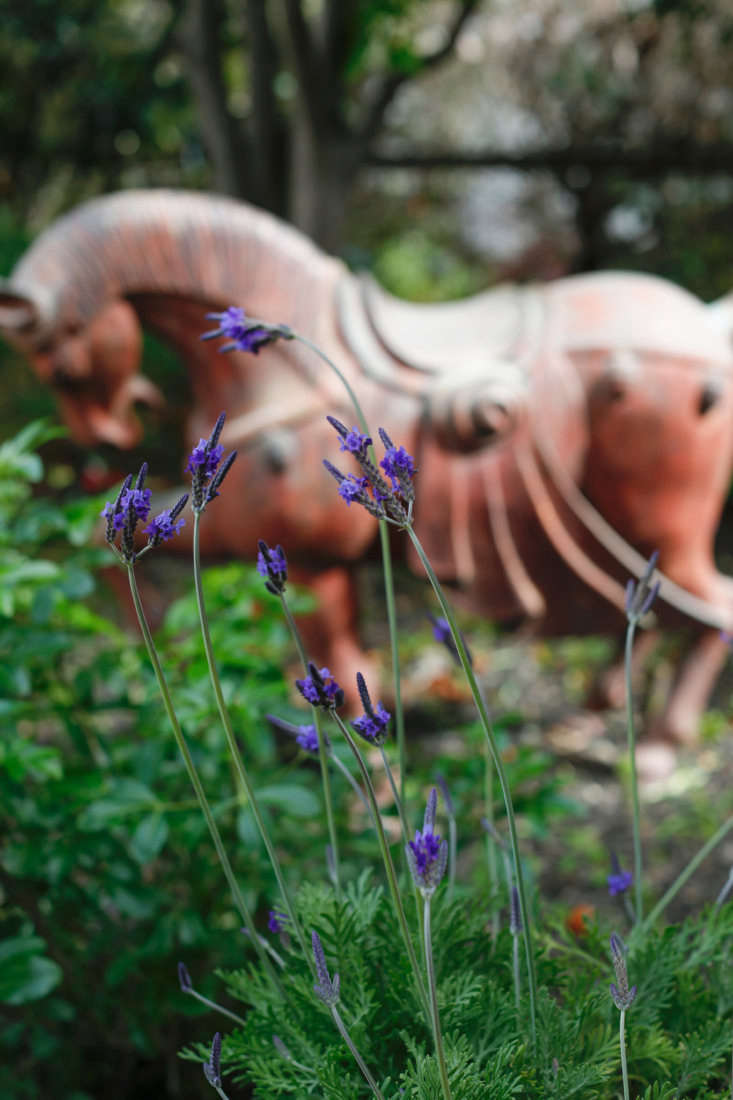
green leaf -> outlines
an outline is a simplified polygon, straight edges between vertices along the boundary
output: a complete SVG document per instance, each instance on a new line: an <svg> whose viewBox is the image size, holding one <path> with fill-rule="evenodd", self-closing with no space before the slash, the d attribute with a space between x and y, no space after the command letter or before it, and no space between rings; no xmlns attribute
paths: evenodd
<svg viewBox="0 0 733 1100"><path fill-rule="evenodd" d="M0 941L0 1002L19 1005L40 999L58 985L62 977L61 968L52 960L39 954L45 946L44 940L34 936L22 936Z"/></svg>
<svg viewBox="0 0 733 1100"><path fill-rule="evenodd" d="M257 790L257 802L277 807L284 814L300 818L308 818L317 816L321 810L321 804L319 798L311 791L301 786L293 784L277 784L264 787Z"/></svg>
<svg viewBox="0 0 733 1100"><path fill-rule="evenodd" d="M158 813L153 813L143 818L135 830L131 839L130 846L131 854L139 863L144 865L155 859L165 845L169 831L168 825L164 817Z"/></svg>

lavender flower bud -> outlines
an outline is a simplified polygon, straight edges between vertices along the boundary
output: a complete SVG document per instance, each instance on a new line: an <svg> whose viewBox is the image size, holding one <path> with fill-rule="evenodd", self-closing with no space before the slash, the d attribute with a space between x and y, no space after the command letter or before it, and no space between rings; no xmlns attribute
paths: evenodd
<svg viewBox="0 0 733 1100"><path fill-rule="evenodd" d="M611 983L610 990L613 1000L617 1008L621 1011L629 1008L635 998L637 989L636 985L629 989L625 955L626 950L622 940L616 933L612 933L610 939L611 955L617 984Z"/></svg>
<svg viewBox="0 0 733 1100"><path fill-rule="evenodd" d="M659 591L661 584L659 580L652 584L650 583L658 560L659 552L654 550L637 585L632 579L627 583L625 604L628 623L638 623L650 609Z"/></svg>
<svg viewBox="0 0 733 1100"><path fill-rule="evenodd" d="M236 451L228 456L223 466L219 468L223 455L223 447L218 441L224 424L225 413L221 412L207 441L201 438L190 454L185 470L192 474L192 505L194 512L201 513L207 504L218 495L218 489L236 457Z"/></svg>
<svg viewBox="0 0 733 1100"><path fill-rule="evenodd" d="M177 965L178 967L178 977L181 990L184 993L189 993L193 991L193 984L189 973L184 963L179 961Z"/></svg>
<svg viewBox="0 0 733 1100"><path fill-rule="evenodd" d="M148 545L152 548L157 547L161 542L169 540L179 533L186 521L182 518L178 518L188 499L188 494L184 494L172 508L159 513L143 531L144 534L148 534Z"/></svg>
<svg viewBox="0 0 733 1100"><path fill-rule="evenodd" d="M335 1006L339 1000L340 979L337 972L331 981L325 958L325 954L318 934L314 931L312 935L312 947L315 961L318 984L314 985L314 991L321 1001L329 1007Z"/></svg>
<svg viewBox="0 0 733 1100"><path fill-rule="evenodd" d="M460 659L458 651L450 626L447 619L428 613L428 617L433 625L433 636L436 641L444 645L455 661L460 665ZM461 634L461 639L469 664L473 666L473 659L470 650L462 633Z"/></svg>
<svg viewBox="0 0 733 1100"><path fill-rule="evenodd" d="M222 1083L221 1078L221 1068L220 1064L221 1052L221 1034L217 1032L214 1037L212 1043L210 1057L208 1062L203 1064L203 1071L207 1081L214 1088L220 1088Z"/></svg>
<svg viewBox="0 0 733 1100"><path fill-rule="evenodd" d="M236 350L257 354L261 348L279 339L294 339L294 335L287 325L273 325L257 320L248 320L244 311L238 307L231 307L220 313L210 313L206 315L207 319L218 321L218 328L202 334L201 339L206 340L221 337L226 338L229 342L219 348L221 352Z"/></svg>
<svg viewBox="0 0 733 1100"><path fill-rule="evenodd" d="M258 540L257 573L265 579L265 587L271 594L280 595L284 592L288 575L287 568L287 561L282 547L278 545L275 549L270 548L263 540Z"/></svg>
<svg viewBox="0 0 733 1100"><path fill-rule="evenodd" d="M274 1047L284 1060L293 1062L293 1058L292 1054L287 1046L278 1036L273 1034L272 1039Z"/></svg>
<svg viewBox="0 0 733 1100"><path fill-rule="evenodd" d="M622 870L617 856L615 852L611 852L611 872L607 877L608 888L610 896L616 896L624 893L631 885L633 881L633 872Z"/></svg>
<svg viewBox="0 0 733 1100"><path fill-rule="evenodd" d="M437 801L437 790L433 787L427 802L422 833L418 830L415 834L415 839L406 845L406 857L413 881L424 897L431 897L443 877L447 866L448 854L448 843L434 832Z"/></svg>
<svg viewBox="0 0 733 1100"><path fill-rule="evenodd" d="M365 739L377 745L382 745L386 737L387 728L391 717L390 713L379 702L375 711L363 676L359 671L356 676L358 689L364 710L364 714L351 722L352 727Z"/></svg>
<svg viewBox="0 0 733 1100"><path fill-rule="evenodd" d="M333 678L327 668L318 669L313 663L309 662L309 675L302 679L296 679L296 686L305 699L313 705L322 707L326 709L336 709L344 703L344 692Z"/></svg>

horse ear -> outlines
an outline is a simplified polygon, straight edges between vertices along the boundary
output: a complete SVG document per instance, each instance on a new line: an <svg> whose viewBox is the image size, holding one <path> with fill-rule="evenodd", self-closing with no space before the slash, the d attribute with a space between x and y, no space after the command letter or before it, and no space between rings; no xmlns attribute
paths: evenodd
<svg viewBox="0 0 733 1100"><path fill-rule="evenodd" d="M10 283L0 279L0 330L13 333L23 334L38 328L42 320L42 310L39 303L35 301L28 295L13 289Z"/></svg>
<svg viewBox="0 0 733 1100"><path fill-rule="evenodd" d="M725 338L729 346L733 346L733 291L708 305L707 309L709 317L717 331Z"/></svg>

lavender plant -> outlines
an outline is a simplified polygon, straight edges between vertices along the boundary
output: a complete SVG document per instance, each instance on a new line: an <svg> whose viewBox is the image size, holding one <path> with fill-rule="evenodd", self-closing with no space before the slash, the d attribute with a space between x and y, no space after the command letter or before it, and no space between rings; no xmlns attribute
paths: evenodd
<svg viewBox="0 0 733 1100"><path fill-rule="evenodd" d="M238 776L252 807L280 889L282 907L270 911L269 930L282 937L282 954L267 948L243 902L192 761L191 779L258 961L227 977L228 991L250 1007L223 1049L219 1034L205 1056L201 1047L188 1053L203 1060L205 1078L223 1097L221 1061L265 1096L313 1093L336 1097L361 1095L367 1086L376 1097L459 1097L612 1096L619 1062L609 1038L610 1007L597 991L604 962L598 943L555 939L552 951L537 955L509 784L488 711L454 614L412 527L416 466L413 457L379 428L384 454L378 464L366 424L351 429L329 416L342 448L358 462L361 474L345 474L326 457L324 463L345 506L355 504L409 537L423 565L441 609L440 628L467 678L504 802L507 842L490 819L486 829L504 850L509 906L502 926L494 911L493 887L478 905L454 882L451 897L437 892L449 862L455 868L457 839L450 844L436 832L437 791L430 791L422 829L407 841L404 748L400 745L400 784L390 786L401 824L406 868L423 905L411 925L403 902L411 883L395 866L363 745L379 748L388 778L393 779L385 749L391 716L380 702L375 705L362 675L356 680L364 712L348 725L339 713L345 696L332 670L317 667L304 651L284 594L288 578L286 550L259 543L258 571L268 592L279 599L303 659L304 675L295 682L315 721L298 725L274 718L275 725L294 735L305 752L319 754L330 839L330 881L304 882L294 894L286 882L257 804L257 794L239 751L220 687L206 616L198 555L198 527L207 506L216 498L234 455L225 460L219 441L223 415L206 441L202 439L190 457L194 519L194 570L202 633L214 692ZM682 934L661 953L654 922L697 865L694 860L644 921L639 893L629 951L640 979L634 1058L658 1066L664 1031L668 1004L658 991L681 973L687 990L713 989L703 970L707 960L729 954L733 918L716 920L690 954ZM125 568L174 733L188 764L187 749L154 648L134 580L135 562L181 528L185 498L146 527L147 543L136 541L138 525L148 519L151 503L143 468L135 481L130 476L104 512L108 540ZM329 772L336 735L351 751L377 840L388 890L371 881L371 868L354 878L339 875ZM239 310L215 315L228 347L252 352L277 339L300 339L287 328L247 320ZM722 1030L685 1040L678 1026L675 1049L682 1080L696 1080L687 1067L693 1055L711 1088L720 1077ZM624 1021L637 989L628 989L625 949L615 934L610 947L616 977L611 998L620 1012L620 1062L625 1099L630 1096ZM648 607L652 567L629 597L630 633ZM722 979L715 987L720 1021L733 1018L733 989ZM313 1010L313 991L335 1025L340 1045ZM525 949L526 988L523 992L519 961L520 940ZM196 993L184 966L180 983L185 994ZM635 843L637 891L641 884L640 847ZM496 921L494 943L487 933L487 919ZM326 956L339 960L332 978ZM319 724L333 723L333 741ZM718 841L733 825L733 819L719 829ZM349 995L342 1006L340 974ZM311 929L311 951L306 945L303 929ZM621 889L619 868L613 884Z"/></svg>

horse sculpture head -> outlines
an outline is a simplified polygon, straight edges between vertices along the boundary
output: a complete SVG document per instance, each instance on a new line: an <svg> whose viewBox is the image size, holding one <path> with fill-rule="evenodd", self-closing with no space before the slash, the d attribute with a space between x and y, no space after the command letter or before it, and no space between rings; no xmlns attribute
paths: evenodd
<svg viewBox="0 0 733 1100"><path fill-rule="evenodd" d="M103 441L124 449L134 446L141 438L141 427L134 411L135 402L159 405L161 398L155 386L138 373L142 346L141 328L132 306L122 298L108 302L86 323L81 317L61 313L41 285L24 292L9 281L0 288L0 330L27 358L42 382L52 388L58 400L62 415L76 441L87 446Z"/></svg>

